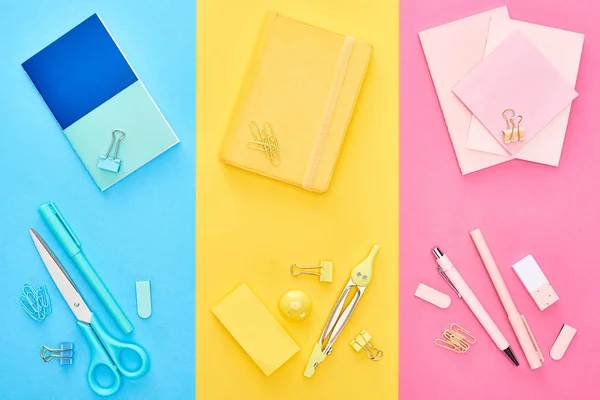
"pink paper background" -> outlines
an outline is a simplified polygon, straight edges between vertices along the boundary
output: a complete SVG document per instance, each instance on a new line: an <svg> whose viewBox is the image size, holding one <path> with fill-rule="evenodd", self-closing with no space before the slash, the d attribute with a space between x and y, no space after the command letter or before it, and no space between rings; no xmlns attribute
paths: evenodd
<svg viewBox="0 0 600 400"><path fill-rule="evenodd" d="M572 400L600 398L600 265L594 254L600 247L600 89L600 5L597 1L517 0L507 2L480 0L402 0L400 21L401 43L401 120L400 297L400 399L407 400L463 399L468 400ZM417 35L419 31L506 4L512 18L586 33L580 72L576 88L580 96L574 101L561 162L558 168L515 160L465 176L461 176ZM540 370L530 370L469 234L474 227L482 230L520 312L526 316L546 359ZM498 350L466 306L438 275L431 250L436 245L447 253L509 341L522 366L516 367ZM529 253L533 255L562 299L541 313L512 270L511 265ZM452 322L457 322L471 331L479 340L467 354L455 354L433 346L433 340ZM452 295L452 305L443 311L413 296L419 281ZM563 322L577 328L578 332L563 359L557 362L550 358L549 351Z"/></svg>

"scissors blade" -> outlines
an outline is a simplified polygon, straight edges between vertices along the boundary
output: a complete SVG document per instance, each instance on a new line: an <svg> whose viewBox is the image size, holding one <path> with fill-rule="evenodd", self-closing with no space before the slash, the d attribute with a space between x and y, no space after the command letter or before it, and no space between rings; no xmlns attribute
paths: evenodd
<svg viewBox="0 0 600 400"><path fill-rule="evenodd" d="M34 229L30 229L30 234L44 264L61 294L78 320L89 324L91 320L91 312L78 291L70 277L49 247Z"/></svg>

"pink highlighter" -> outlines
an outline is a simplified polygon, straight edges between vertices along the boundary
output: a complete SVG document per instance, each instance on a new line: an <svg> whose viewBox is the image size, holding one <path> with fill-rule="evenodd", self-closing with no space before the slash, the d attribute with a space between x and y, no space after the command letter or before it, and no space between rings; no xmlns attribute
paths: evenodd
<svg viewBox="0 0 600 400"><path fill-rule="evenodd" d="M433 249L433 253L439 266L438 271L447 282L453 289L466 303L483 327L500 350L504 352L511 361L518 367L519 363L511 349L507 340L501 332L467 284L447 256L442 253L440 249L437 247Z"/></svg>
<svg viewBox="0 0 600 400"><path fill-rule="evenodd" d="M478 228L470 233L485 267L487 271L507 314L508 319L512 327L531 369L536 369L542 366L544 359L540 349L526 320L524 315L519 313L488 246L482 233Z"/></svg>

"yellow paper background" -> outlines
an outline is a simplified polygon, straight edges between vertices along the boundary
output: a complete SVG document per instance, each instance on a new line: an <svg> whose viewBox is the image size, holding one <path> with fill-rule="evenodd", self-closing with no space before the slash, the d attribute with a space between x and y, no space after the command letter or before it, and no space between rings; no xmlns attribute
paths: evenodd
<svg viewBox="0 0 600 400"><path fill-rule="evenodd" d="M302 400L375 398L385 400L398 398L399 162L399 61L398 0L199 0L197 8L197 319L197 397L201 399ZM323 194L316 194L220 163L218 157L226 129L262 25L268 11L276 11L299 20L371 43L375 49L329 191ZM299 345L302 350L267 379L210 312L211 308L242 282L246 282ZM303 377L304 367L340 292L348 280L351 269L366 256L374 242L382 245L374 267L373 280L330 355L309 380ZM293 324L282 319L277 306L279 297L289 289L303 289L313 300L313 314L304 322ZM318 264L319 260L334 261L334 283L322 283L314 276L290 277L290 263ZM348 343L363 328L373 335L373 343L386 352L380 362L369 362L364 352L355 353Z"/></svg>

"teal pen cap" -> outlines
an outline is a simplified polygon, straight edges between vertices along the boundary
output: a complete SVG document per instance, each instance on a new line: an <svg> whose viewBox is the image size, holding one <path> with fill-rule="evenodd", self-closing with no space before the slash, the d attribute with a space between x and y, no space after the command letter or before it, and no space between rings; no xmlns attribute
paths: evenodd
<svg viewBox="0 0 600 400"><path fill-rule="evenodd" d="M81 251L81 243L72 230L56 206L53 202L49 202L42 205L38 209L38 211L44 221L61 244L70 257L72 257Z"/></svg>
<svg viewBox="0 0 600 400"><path fill-rule="evenodd" d="M55 204L51 202L42 205L38 208L38 212L55 237L59 242L64 250L73 261L96 294L111 316L124 333L129 333L133 330L133 326L108 290L95 270L89 262L83 253L81 243Z"/></svg>

